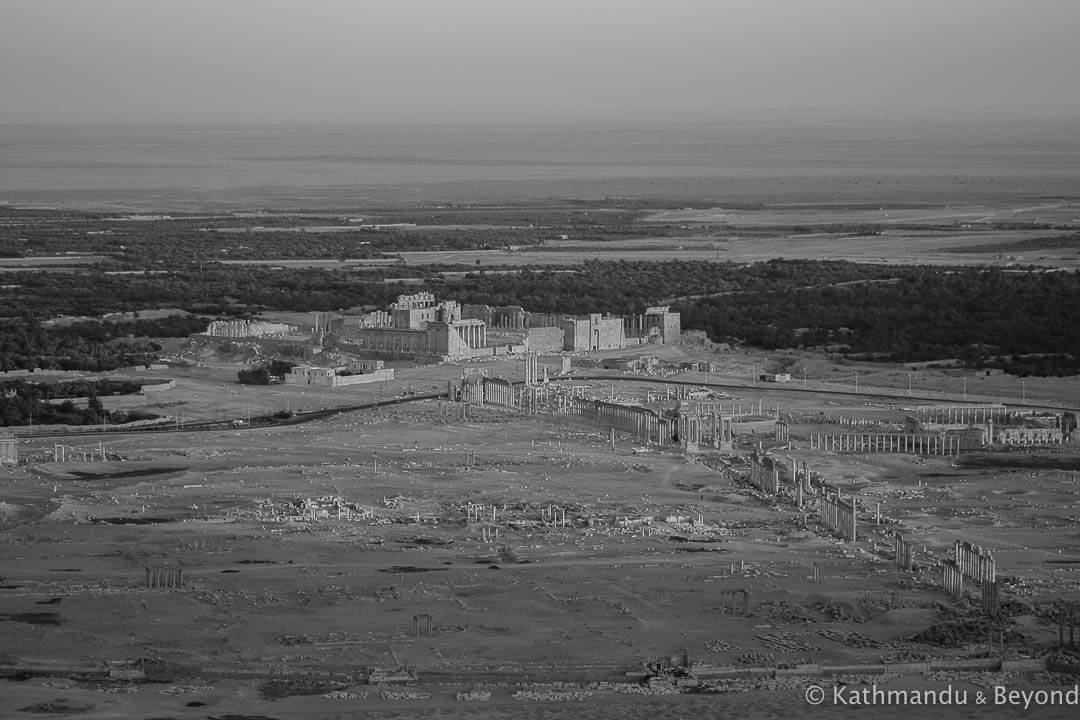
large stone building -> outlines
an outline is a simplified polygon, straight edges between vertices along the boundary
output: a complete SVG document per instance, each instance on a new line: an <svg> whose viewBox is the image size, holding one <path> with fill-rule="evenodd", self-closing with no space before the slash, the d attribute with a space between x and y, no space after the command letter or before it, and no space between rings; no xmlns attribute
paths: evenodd
<svg viewBox="0 0 1080 720"><path fill-rule="evenodd" d="M433 360L440 358L454 360L473 357L521 352L549 353L611 350L645 342L676 343L680 338L680 316L665 306L647 308L644 314L626 318L595 314L576 316L529 312L518 306L461 305L453 300L438 300L432 292L399 295L388 311L366 307L363 315L313 314L313 340L321 346L325 336L333 336L358 351L385 357ZM285 324L244 321L220 321L213 324L206 334L224 337L279 337L296 330ZM503 331L495 343L489 344L488 331L491 327Z"/></svg>
<svg viewBox="0 0 1080 720"><path fill-rule="evenodd" d="M358 350L376 353L389 357L430 357L456 359L493 354L495 350L487 346L486 326L481 320L458 320L449 322L435 321L424 321L424 329L377 328L359 329L347 334L344 340Z"/></svg>
<svg viewBox="0 0 1080 720"><path fill-rule="evenodd" d="M681 333L681 314L669 311L669 306L648 307L644 313L645 323L645 334L651 342L657 342L665 344L675 344L680 341Z"/></svg>
<svg viewBox="0 0 1080 720"><path fill-rule="evenodd" d="M485 322L478 320L460 320L452 322L432 322L427 325L427 331L429 342L429 353L452 358L462 358L480 354L486 354L487 343Z"/></svg>
<svg viewBox="0 0 1080 720"><path fill-rule="evenodd" d="M648 307L643 315L627 316L625 332L628 337L641 338L644 342L667 344L675 344L681 341L681 317L679 313L670 312L669 306Z"/></svg>
<svg viewBox="0 0 1080 720"><path fill-rule="evenodd" d="M456 301L446 301L438 302L433 294L429 292L422 292L412 295L399 295L396 302L392 304L390 313L392 327L400 329L423 330L429 322L453 322L461 319L461 307Z"/></svg>
<svg viewBox="0 0 1080 720"><path fill-rule="evenodd" d="M626 341L622 317L605 317L599 313L580 318L566 317L561 322L561 327L564 332L564 350L572 352L617 349L623 348Z"/></svg>

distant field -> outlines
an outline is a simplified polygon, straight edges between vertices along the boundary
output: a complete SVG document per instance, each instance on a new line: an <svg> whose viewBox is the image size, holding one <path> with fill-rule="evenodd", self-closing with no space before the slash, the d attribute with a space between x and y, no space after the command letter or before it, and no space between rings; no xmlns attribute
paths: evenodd
<svg viewBox="0 0 1080 720"><path fill-rule="evenodd" d="M30 270L43 270L66 271L73 268L92 265L102 260L103 256L91 255L83 256L32 257L22 258L0 258L0 273Z"/></svg>
<svg viewBox="0 0 1080 720"><path fill-rule="evenodd" d="M31 269L41 267L57 266L86 265L96 263L104 258L99 255L86 255L66 256L51 256L16 258L0 258L0 269L8 268L13 269Z"/></svg>
<svg viewBox="0 0 1080 720"><path fill-rule="evenodd" d="M758 209L729 209L721 207L706 209L690 208L655 212L643 219L647 222L662 223L717 223L738 226L756 226L839 223L908 224L954 224L965 229L988 223L1016 222L1021 223L1057 223L1080 224L1080 203L1045 202L1016 204L1008 203L965 205L948 204L936 207L930 204L906 207L894 201L882 201L881 207L847 206L840 204L807 204L803 206L787 204L778 207Z"/></svg>
<svg viewBox="0 0 1080 720"><path fill-rule="evenodd" d="M1018 254L1011 248L999 257L994 256L992 244L1008 245L1046 237L1067 237L1068 232L1028 231L946 234L897 230L878 235L855 237L833 233L782 235L771 237L685 238L647 238L608 242L566 241L548 242L544 246L518 252L491 250L408 252L399 253L408 265L447 263L487 266L576 265L591 260L620 260L754 262L776 258L849 260L855 262L891 264L979 265L1006 265L1019 262L1067 268L1080 268L1080 254L1075 247L1046 248ZM966 250L968 245L980 248L979 253Z"/></svg>

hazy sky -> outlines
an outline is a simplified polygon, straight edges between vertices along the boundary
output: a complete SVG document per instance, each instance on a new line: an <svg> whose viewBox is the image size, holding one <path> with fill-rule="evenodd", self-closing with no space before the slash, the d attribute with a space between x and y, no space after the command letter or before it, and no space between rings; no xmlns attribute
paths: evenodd
<svg viewBox="0 0 1080 720"><path fill-rule="evenodd" d="M606 118L634 119L697 118L756 108L977 107L1080 108L1080 0L3 0L0 4L0 120L63 121L101 120L314 121Z"/></svg>

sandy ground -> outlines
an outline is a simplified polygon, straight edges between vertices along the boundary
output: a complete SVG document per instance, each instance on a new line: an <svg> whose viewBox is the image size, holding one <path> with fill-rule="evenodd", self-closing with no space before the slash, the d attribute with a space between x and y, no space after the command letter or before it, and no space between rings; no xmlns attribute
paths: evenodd
<svg viewBox="0 0 1080 720"><path fill-rule="evenodd" d="M798 440L786 451L864 502L859 542L845 544L829 537L788 503L765 500L748 491L739 459L684 457L671 451L642 451L639 439L620 435L613 450L606 434L592 427L488 408L461 420L459 406L432 400L276 429L110 436L101 441L124 461L38 463L0 470L0 634L5 658L67 664L146 657L205 669L206 678L137 686L41 677L0 683L0 717L17 716L36 703L67 704L75 717L206 717L245 713L277 718L396 717L622 717L647 707L661 718L725 714L822 716L800 696L806 683L723 696L636 697L594 688L585 699L535 703L513 698L523 688L492 684L490 701L471 703L453 697L475 684L419 686L429 699L393 699L376 686L346 688L361 698L293 697L270 701L259 694L260 681L215 678L221 669L323 673L407 665L429 672L627 672L657 658L687 654L695 661L735 666L978 657L986 650L977 640L949 649L907 641L911 634L956 613L930 566L960 538L994 549L1009 600L1035 604L1080 591L1080 480L1075 471L967 465L954 458L824 453ZM804 420L815 413L897 423L910 405L903 397L866 402L753 385L723 390L725 401L777 405L794 419L794 435L836 428ZM279 387L231 393L226 370L208 367L179 379L175 398L191 416L242 413L245 406L279 407ZM358 513L354 519L298 520L298 502L339 497ZM144 566L181 562L187 576L184 590L146 590ZM889 560L893 529L917 541L922 571L901 574ZM1036 653L1056 632L1028 618L1007 657ZM719 590L748 589L757 609L749 620L722 613ZM500 540L485 543L482 523L467 522L466 503L495 507ZM458 366L403 372L404 387L461 373ZM570 527L544 522L546 506L564 507L575 520ZM23 440L24 455L50 456L54 439ZM616 396L629 401L656 387L620 382ZM885 679L938 689L944 676ZM618 518L656 517L649 531L618 525ZM415 637L412 618L431 614L433 634ZM1000 682L1035 687L1048 679L1011 675ZM577 381L595 395L611 392L605 381ZM519 367L509 363L488 366L494 374L514 375ZM744 456L757 436L742 436L734 456ZM866 513L879 502L886 522L877 526ZM856 633L862 647L840 641L833 631ZM956 708L952 717L977 717L973 708ZM734 371L750 357L731 356Z"/></svg>

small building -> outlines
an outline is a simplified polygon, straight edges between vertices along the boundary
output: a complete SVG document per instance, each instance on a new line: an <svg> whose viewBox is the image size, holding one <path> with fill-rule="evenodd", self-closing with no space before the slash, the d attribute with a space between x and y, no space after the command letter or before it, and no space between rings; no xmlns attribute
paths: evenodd
<svg viewBox="0 0 1080 720"><path fill-rule="evenodd" d="M767 373L759 376L759 379L765 382L783 383L790 382L792 378L789 373Z"/></svg>
<svg viewBox="0 0 1080 720"><path fill-rule="evenodd" d="M605 369L611 369L625 371L637 371L641 366L639 358L635 357L618 357L616 358L604 358L601 362L601 366Z"/></svg>
<svg viewBox="0 0 1080 720"><path fill-rule="evenodd" d="M635 372L650 369L656 367L659 363L659 359L653 356L633 356L629 357L605 358L600 361L601 368L607 369L612 369Z"/></svg>
<svg viewBox="0 0 1080 720"><path fill-rule="evenodd" d="M18 464L18 451L17 442L14 437L7 435L2 435L0 438L0 465L14 465Z"/></svg>
<svg viewBox="0 0 1080 720"><path fill-rule="evenodd" d="M350 385L370 383L394 379L394 369L380 369L367 372L353 372L346 368L324 367L319 367L308 365L297 365L285 378L286 384L331 388L335 388Z"/></svg>

